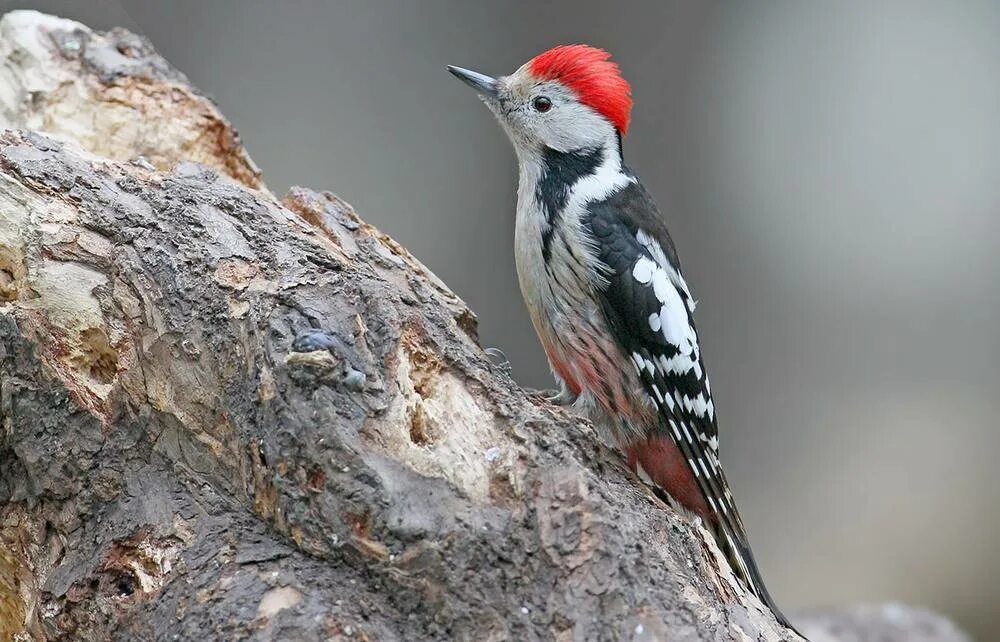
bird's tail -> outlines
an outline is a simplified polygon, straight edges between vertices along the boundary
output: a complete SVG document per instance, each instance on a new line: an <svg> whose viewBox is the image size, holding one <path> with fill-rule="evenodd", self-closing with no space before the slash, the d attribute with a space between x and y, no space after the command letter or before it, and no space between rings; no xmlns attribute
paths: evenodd
<svg viewBox="0 0 1000 642"><path fill-rule="evenodd" d="M768 592L750 548L746 531L715 453L704 449L701 439L674 439L662 436L654 436L639 444L624 447L629 466L666 501L674 500L690 511L701 516L704 525L710 529L718 545L741 584L771 610L779 623L804 636L791 625Z"/></svg>
<svg viewBox="0 0 1000 642"><path fill-rule="evenodd" d="M730 534L726 524L718 522L714 524L708 524L721 550L742 584L770 609L779 623L793 631L805 640L805 637L786 617L768 591L749 545L741 523L738 529L742 532Z"/></svg>

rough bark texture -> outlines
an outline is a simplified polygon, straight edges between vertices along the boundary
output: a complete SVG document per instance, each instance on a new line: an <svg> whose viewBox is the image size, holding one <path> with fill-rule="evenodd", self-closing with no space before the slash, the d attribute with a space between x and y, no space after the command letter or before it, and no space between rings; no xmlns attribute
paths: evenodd
<svg viewBox="0 0 1000 642"><path fill-rule="evenodd" d="M280 202L264 188L259 173L221 113L140 38L121 30L99 35L81 25L31 12L13 12L0 20L0 126L0 195L0 639L554 640L794 640L758 602L739 588L707 533L648 493L580 420L527 394L484 354L476 339L476 316L407 251L367 224L334 195L295 188ZM813 640L962 640L962 634L936 616L896 607L801 620ZM294 338L312 329L330 350L295 353Z"/></svg>

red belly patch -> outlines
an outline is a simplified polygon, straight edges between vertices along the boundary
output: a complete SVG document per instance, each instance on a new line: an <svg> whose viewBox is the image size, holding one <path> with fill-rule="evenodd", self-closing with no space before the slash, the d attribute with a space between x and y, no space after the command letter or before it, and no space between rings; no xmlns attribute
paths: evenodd
<svg viewBox="0 0 1000 642"><path fill-rule="evenodd" d="M581 386L573 372L570 364L550 342L545 339L544 335L540 335L544 349L551 367L556 375L563 381L571 392L576 395L580 394L582 390Z"/></svg>
<svg viewBox="0 0 1000 642"><path fill-rule="evenodd" d="M640 383L633 370L620 370L621 363L631 364L621 355L618 346L604 344L591 335L576 336L577 343L573 348L559 347L543 338L543 345L553 370L575 395L586 389L609 414L628 418L639 425L652 425L659 420L654 404L643 401ZM650 479L683 506L708 520L712 520L713 516L693 474L682 453L668 435L657 435L624 448L630 466L635 472L639 465Z"/></svg>

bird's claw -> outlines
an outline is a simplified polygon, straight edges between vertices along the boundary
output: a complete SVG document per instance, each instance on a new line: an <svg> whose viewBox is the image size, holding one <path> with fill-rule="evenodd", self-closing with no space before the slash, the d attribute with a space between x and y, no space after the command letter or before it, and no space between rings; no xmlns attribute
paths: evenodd
<svg viewBox="0 0 1000 642"><path fill-rule="evenodd" d="M511 365L509 360L503 351L498 348L492 347L484 348L484 352L489 359L491 365L509 376L511 373Z"/></svg>
<svg viewBox="0 0 1000 642"><path fill-rule="evenodd" d="M546 398L546 401L555 405L562 406L569 406L575 403L578 397L579 396L572 392L567 388L564 387L555 394Z"/></svg>
<svg viewBox="0 0 1000 642"><path fill-rule="evenodd" d="M576 401L577 396L567 389L563 388L559 390L553 389L538 390L536 389L528 389L529 394L533 396L538 397L551 404L564 407L572 405Z"/></svg>

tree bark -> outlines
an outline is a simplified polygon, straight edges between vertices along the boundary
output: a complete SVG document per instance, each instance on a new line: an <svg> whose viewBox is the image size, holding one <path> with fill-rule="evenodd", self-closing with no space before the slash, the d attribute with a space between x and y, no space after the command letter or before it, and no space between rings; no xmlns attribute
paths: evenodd
<svg viewBox="0 0 1000 642"><path fill-rule="evenodd" d="M794 640L759 602L740 588L707 532L651 495L581 419L525 393L479 347L474 313L418 261L332 194L294 188L280 200L270 193L232 127L214 106L140 38L122 30L96 34L80 24L32 12L9 12L0 23L0 209L0 640L344 639L369 640ZM895 606L891 616L878 610L801 619L813 640L836 639L961 640L964 636L939 617ZM303 333L323 350L299 352Z"/></svg>

